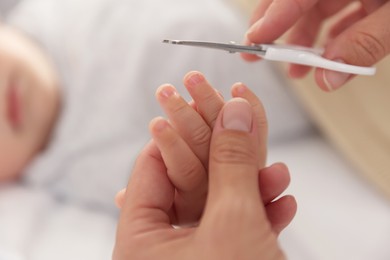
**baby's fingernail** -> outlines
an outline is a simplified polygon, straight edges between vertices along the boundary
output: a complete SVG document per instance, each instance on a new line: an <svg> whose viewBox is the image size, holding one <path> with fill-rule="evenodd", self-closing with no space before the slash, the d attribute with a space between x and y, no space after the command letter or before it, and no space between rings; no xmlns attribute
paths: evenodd
<svg viewBox="0 0 390 260"><path fill-rule="evenodd" d="M349 79L351 76L351 74L344 73L336 71L326 70L324 70L323 73L323 80L325 84L329 91L332 91L337 89L344 85ZM336 61L339 62L343 62L341 61Z"/></svg>
<svg viewBox="0 0 390 260"><path fill-rule="evenodd" d="M161 95L160 96L164 97L165 98L169 98L177 94L175 88L173 86L169 85L164 85L160 87L157 92Z"/></svg>
<svg viewBox="0 0 390 260"><path fill-rule="evenodd" d="M245 99L241 98L234 98L228 102L223 109L223 113L222 124L225 129L235 130L247 132L250 132L252 128L252 109L249 103Z"/></svg>
<svg viewBox="0 0 390 260"><path fill-rule="evenodd" d="M160 133L162 132L169 127L169 123L164 119L160 117L153 119L150 124L153 126L153 130L158 133Z"/></svg>
<svg viewBox="0 0 390 260"><path fill-rule="evenodd" d="M188 82L190 86L195 86L205 81L205 79L203 75L199 73L195 73L191 75L190 76L187 81Z"/></svg>
<svg viewBox="0 0 390 260"><path fill-rule="evenodd" d="M242 83L240 82L238 82L234 84L232 88L235 94L240 95L242 95L248 90L246 86Z"/></svg>

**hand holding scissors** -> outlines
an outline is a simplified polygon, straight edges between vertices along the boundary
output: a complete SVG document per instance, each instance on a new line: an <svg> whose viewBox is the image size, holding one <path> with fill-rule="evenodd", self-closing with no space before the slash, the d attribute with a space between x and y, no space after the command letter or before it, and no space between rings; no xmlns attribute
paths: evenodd
<svg viewBox="0 0 390 260"><path fill-rule="evenodd" d="M351 65L330 60L327 59L321 56L324 50L320 49L310 48L300 46L288 45L266 44L261 44L248 46L231 43L230 44L210 42L194 41L170 40L165 40L162 42L172 44L192 46L210 48L224 50L233 53L239 52L253 54L267 60L279 61L315 67L351 74L368 75L374 75L377 70L373 67L366 67Z"/></svg>

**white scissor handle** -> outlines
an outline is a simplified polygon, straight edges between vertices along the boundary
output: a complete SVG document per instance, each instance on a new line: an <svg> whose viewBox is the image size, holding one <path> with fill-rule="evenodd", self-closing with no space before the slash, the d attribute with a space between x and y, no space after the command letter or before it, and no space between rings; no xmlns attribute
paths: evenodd
<svg viewBox="0 0 390 260"><path fill-rule="evenodd" d="M261 45L266 48L266 52L262 57L267 60L282 61L291 63L304 65L342 72L352 74L369 75L373 75L377 72L375 67L365 67L346 64L329 60L324 58L320 56L322 54L317 49L305 48L298 48L294 46L284 45L279 46L275 45Z"/></svg>

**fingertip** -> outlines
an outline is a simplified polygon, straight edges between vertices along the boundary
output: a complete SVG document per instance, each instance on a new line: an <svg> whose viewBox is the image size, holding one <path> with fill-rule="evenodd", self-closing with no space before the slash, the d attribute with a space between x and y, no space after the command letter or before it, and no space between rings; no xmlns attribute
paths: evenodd
<svg viewBox="0 0 390 260"><path fill-rule="evenodd" d="M265 204L272 202L276 198L282 194L288 187L291 181L289 171L286 165L282 163L276 163L259 171L259 186L261 193L262 199Z"/></svg>
<svg viewBox="0 0 390 260"><path fill-rule="evenodd" d="M288 215L290 220L288 223L288 224L291 223L291 222L295 216L298 210L298 204L295 197L292 195L285 195L285 196L281 198L282 200L283 198L286 209Z"/></svg>
<svg viewBox="0 0 390 260"><path fill-rule="evenodd" d="M123 207L125 198L126 189L125 188L121 190L116 194L116 195L114 199L115 203L115 204L119 210L120 209Z"/></svg>
<svg viewBox="0 0 390 260"><path fill-rule="evenodd" d="M294 218L295 217L298 210L298 205L296 199L293 195L286 195L279 199L280 200L281 200L284 205L285 209L286 219L286 226L291 223Z"/></svg>
<svg viewBox="0 0 390 260"><path fill-rule="evenodd" d="M267 215L271 223L273 229L278 235L282 231L291 223L295 216L297 211L297 203L295 197L291 195L285 195L279 199L267 205L266 208Z"/></svg>
<svg viewBox="0 0 390 260"><path fill-rule="evenodd" d="M243 83L241 82L238 82L234 83L231 89L232 96L235 97L241 97L248 91L248 87Z"/></svg>
<svg viewBox="0 0 390 260"><path fill-rule="evenodd" d="M249 62L253 62L257 61L261 59L260 57L254 54L247 53L243 52L244 53L240 53L240 55L244 60ZM243 44L244 45L249 46L253 44L248 38L246 34Z"/></svg>
<svg viewBox="0 0 390 260"><path fill-rule="evenodd" d="M336 90L340 88L346 84L353 76L353 75L345 73L334 71L327 70L318 68L315 73L315 80L317 84L320 88L321 89L326 92L331 92Z"/></svg>
<svg viewBox="0 0 390 260"><path fill-rule="evenodd" d="M191 88L196 86L202 83L206 80L204 75L201 72L197 71L190 71L192 72L187 73L184 78L183 80L184 84L187 88Z"/></svg>
<svg viewBox="0 0 390 260"><path fill-rule="evenodd" d="M290 173L289 169L287 165L281 162L278 162L273 164L268 168L272 169L277 172L281 175L286 176L286 179L288 179L288 183L290 183L291 177L290 178Z"/></svg>
<svg viewBox="0 0 390 260"><path fill-rule="evenodd" d="M326 92L331 92L332 90L332 89L328 87L324 80L323 73L324 75L324 69L318 68L315 71L314 77L318 87L323 91Z"/></svg>
<svg viewBox="0 0 390 260"><path fill-rule="evenodd" d="M149 124L149 129L150 133L154 136L157 135L161 133L170 126L169 122L165 119L162 117L157 117L153 119L152 119Z"/></svg>
<svg viewBox="0 0 390 260"><path fill-rule="evenodd" d="M157 89L155 94L156 98L160 101L167 99L173 96L178 95L178 94L174 86L170 84L161 84Z"/></svg>
<svg viewBox="0 0 390 260"><path fill-rule="evenodd" d="M237 82L232 86L231 91L231 95L234 97L244 98L245 99L253 106L259 103L260 103L260 101L258 97L243 83L241 82Z"/></svg>
<svg viewBox="0 0 390 260"><path fill-rule="evenodd" d="M261 58L256 55L247 53L241 53L240 55L242 58L243 59L248 62L255 62L261 60Z"/></svg>
<svg viewBox="0 0 390 260"><path fill-rule="evenodd" d="M223 128L231 130L236 130L246 132L251 132L252 128L253 115L251 106L247 100L242 98L234 98L227 102L223 108L222 123Z"/></svg>
<svg viewBox="0 0 390 260"><path fill-rule="evenodd" d="M196 70L192 70L192 71L187 72L183 78L183 82L186 82L192 75L197 74L202 74L202 73Z"/></svg>

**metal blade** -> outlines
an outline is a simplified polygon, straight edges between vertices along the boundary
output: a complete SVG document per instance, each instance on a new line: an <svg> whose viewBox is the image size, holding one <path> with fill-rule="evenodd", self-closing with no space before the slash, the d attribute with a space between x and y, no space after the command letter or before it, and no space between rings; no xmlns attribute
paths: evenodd
<svg viewBox="0 0 390 260"><path fill-rule="evenodd" d="M223 50L230 52L228 53L233 53L240 52L249 53L257 55L262 56L266 53L265 49L260 45L254 45L252 46L240 45L232 43L228 44L222 43L209 42L197 41L170 40L166 39L162 41L165 43L179 45L180 45L209 48Z"/></svg>

